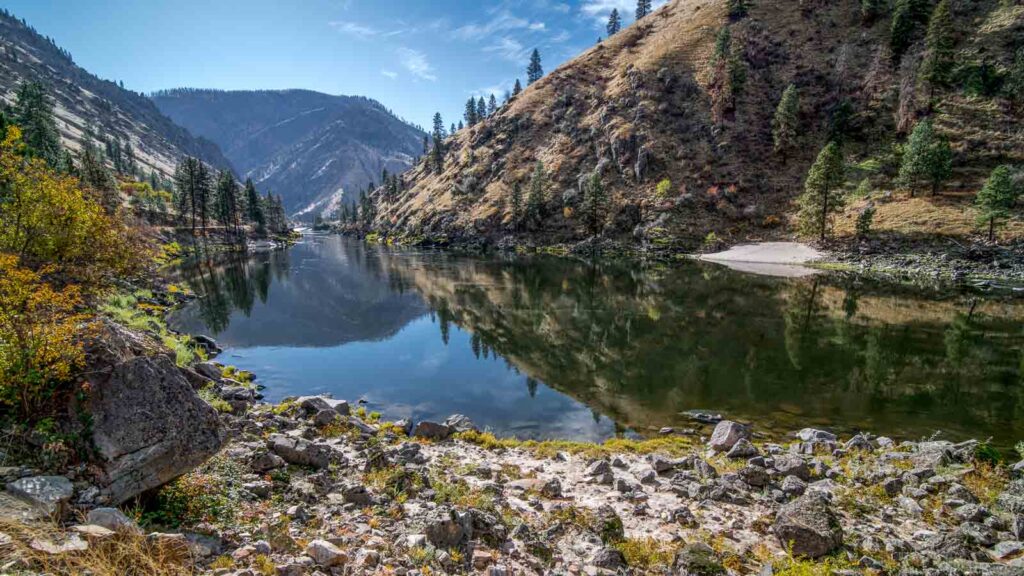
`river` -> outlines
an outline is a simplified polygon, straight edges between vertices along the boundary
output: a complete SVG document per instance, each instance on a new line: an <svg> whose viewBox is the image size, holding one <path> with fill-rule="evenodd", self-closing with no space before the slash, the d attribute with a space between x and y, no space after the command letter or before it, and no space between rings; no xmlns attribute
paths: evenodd
<svg viewBox="0 0 1024 576"><path fill-rule="evenodd" d="M256 372L269 400L323 392L355 402L388 418L439 419L458 412L502 436L596 440L624 434L652 435L663 427L698 428L689 413L696 410L754 423L759 431L780 435L808 425L843 432L864 431L901 438L991 439L1005 449L1024 437L1024 300L881 284L864 279L824 276L794 279L771 278L732 271L714 264L682 261L670 265L594 264L550 256L475 256L433 250L378 247L337 236L308 235L289 249L182 268L181 277L200 298L170 315L171 325L180 330L211 335L226 349L217 361Z"/></svg>

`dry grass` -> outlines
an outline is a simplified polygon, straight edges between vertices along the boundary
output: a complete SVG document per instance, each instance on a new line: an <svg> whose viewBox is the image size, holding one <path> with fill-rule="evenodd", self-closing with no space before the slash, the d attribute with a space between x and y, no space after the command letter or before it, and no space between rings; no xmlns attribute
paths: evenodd
<svg viewBox="0 0 1024 576"><path fill-rule="evenodd" d="M187 576L195 573L190 551L183 544L153 541L141 533L121 532L108 538L90 542L87 550L60 554L51 554L37 550L33 547L32 542L62 542L71 535L57 526L49 524L29 524L18 522L0 521L0 532L12 537L12 544L6 549L0 549L3 556L18 559L26 570L49 575L72 576L87 574L94 576Z"/></svg>
<svg viewBox="0 0 1024 576"><path fill-rule="evenodd" d="M915 237L925 234L958 239L981 236L983 231L976 222L977 212L973 204L974 193L947 193L936 197L928 196L909 197L906 193L897 193L891 202L876 202L876 212L872 229L875 234ZM857 216L867 201L858 201L850 204L842 216L837 219L835 231L840 236L850 237L854 235L854 227ZM1024 237L1024 219L1012 218L997 229L997 235L1002 241Z"/></svg>

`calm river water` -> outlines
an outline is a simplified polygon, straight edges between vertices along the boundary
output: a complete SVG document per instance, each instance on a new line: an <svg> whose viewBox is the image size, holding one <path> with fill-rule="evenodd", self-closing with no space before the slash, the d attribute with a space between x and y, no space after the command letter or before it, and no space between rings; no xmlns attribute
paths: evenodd
<svg viewBox="0 0 1024 576"><path fill-rule="evenodd" d="M525 438L603 439L616 434L650 434L664 426L699 427L686 412L700 409L755 423L760 430L782 434L809 425L844 432L863 430L896 437L991 438L997 446L1010 447L1024 436L1024 302L817 277L789 280L746 275L709 264L682 261L669 267L586 263L555 257L469 256L437 251L374 247L336 236L309 236L288 250L182 269L183 278L201 298L171 316L176 329L215 336L226 351L217 361L256 371L270 401L294 395L325 393L365 404L388 418L438 419L459 412L497 433Z"/></svg>

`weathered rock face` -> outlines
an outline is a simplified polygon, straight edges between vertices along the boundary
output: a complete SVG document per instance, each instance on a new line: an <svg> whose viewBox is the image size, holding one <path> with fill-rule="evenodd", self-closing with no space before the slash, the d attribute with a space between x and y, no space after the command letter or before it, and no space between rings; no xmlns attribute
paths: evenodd
<svg viewBox="0 0 1024 576"><path fill-rule="evenodd" d="M92 437L97 450L97 472L95 480L106 503L119 504L145 491L159 486L192 469L217 452L224 442L224 434L216 411L196 395L192 387L174 363L152 339L112 325L106 325L100 336L88 344L87 353L92 390L82 409L92 418Z"/></svg>
<svg viewBox="0 0 1024 576"><path fill-rule="evenodd" d="M39 476L22 478L7 485L8 492L28 503L44 514L53 518L59 518L73 493L72 483L64 476Z"/></svg>
<svg viewBox="0 0 1024 576"><path fill-rule="evenodd" d="M843 536L842 529L826 498L820 494L812 492L801 497L784 506L779 510L773 529L783 548L791 546L793 554L799 557L818 558L827 554L842 544Z"/></svg>

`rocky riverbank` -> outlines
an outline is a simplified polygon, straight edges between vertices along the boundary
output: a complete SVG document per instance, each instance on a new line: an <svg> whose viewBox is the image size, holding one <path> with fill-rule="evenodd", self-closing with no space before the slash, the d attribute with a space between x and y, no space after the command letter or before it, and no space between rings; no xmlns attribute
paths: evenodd
<svg viewBox="0 0 1024 576"><path fill-rule="evenodd" d="M1 573L39 573L40 563L108 549L117 541L145 542L182 571L221 575L390 574L484 573L489 574L1020 574L1024 567L1024 465L993 464L984 446L976 442L898 442L865 434L841 439L823 430L801 429L786 443L761 443L756 428L723 420L699 437L666 435L648 440L613 440L603 445L499 439L478 430L466 417L454 416L445 422L385 422L343 401L309 396L274 405L260 403L254 387L216 364L197 366L205 396L218 408L230 439L213 459L124 512L87 503L67 478L12 477L4 498L66 520L63 528L40 533L7 522L0 531Z"/></svg>

